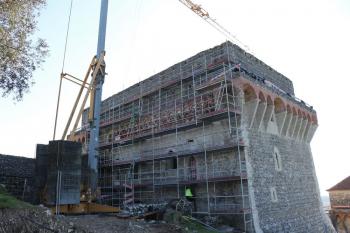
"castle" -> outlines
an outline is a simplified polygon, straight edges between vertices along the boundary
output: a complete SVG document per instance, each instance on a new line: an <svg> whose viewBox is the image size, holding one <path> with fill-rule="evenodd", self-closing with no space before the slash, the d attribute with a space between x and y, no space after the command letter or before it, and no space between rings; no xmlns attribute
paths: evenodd
<svg viewBox="0 0 350 233"><path fill-rule="evenodd" d="M198 216L215 216L245 232L335 232L322 209L310 144L318 124L315 110L304 102L295 97L293 85L290 80L250 54L230 42L226 42L218 46L202 52L179 63L104 100L102 104L99 145L99 183L102 203L118 206L136 203L160 203L184 197L186 188L190 188L193 194L193 205L192 214ZM87 109L82 120L83 130L76 136L75 140L85 143L89 141Z"/></svg>

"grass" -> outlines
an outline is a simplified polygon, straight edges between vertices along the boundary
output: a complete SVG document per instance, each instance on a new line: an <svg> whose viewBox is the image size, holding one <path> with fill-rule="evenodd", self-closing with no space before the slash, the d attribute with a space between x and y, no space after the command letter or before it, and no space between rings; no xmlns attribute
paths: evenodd
<svg viewBox="0 0 350 233"><path fill-rule="evenodd" d="M31 208L32 206L30 204L19 200L7 193L4 187L0 187L0 209L7 208Z"/></svg>

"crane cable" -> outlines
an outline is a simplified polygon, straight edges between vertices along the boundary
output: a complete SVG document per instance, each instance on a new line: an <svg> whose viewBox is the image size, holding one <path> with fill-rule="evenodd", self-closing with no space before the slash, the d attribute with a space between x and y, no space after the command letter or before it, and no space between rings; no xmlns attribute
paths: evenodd
<svg viewBox="0 0 350 233"><path fill-rule="evenodd" d="M61 72L63 73L65 62L66 57L66 53L68 41L69 33L70 25L72 10L73 0L71 0L69 14L67 26L67 28L65 40L64 53L63 55L62 68Z"/></svg>
<svg viewBox="0 0 350 233"><path fill-rule="evenodd" d="M68 21L67 26L66 34L65 39L64 52L63 56L62 67L61 71L59 87L58 94L56 110L54 126L53 140L55 140L57 124L58 115L60 99L62 83L62 79L65 62L66 57L67 47L69 35L70 24L71 20L72 8L73 4L73 0L71 0L70 5Z"/></svg>
<svg viewBox="0 0 350 233"><path fill-rule="evenodd" d="M213 18L210 16L208 11L201 7L201 5L196 4L190 0L177 0L192 11L200 17L210 25L216 30L223 35L230 41L235 44L237 44L241 46L248 52L252 54L253 54L252 50L249 47L249 46L244 43L228 30L220 24Z"/></svg>

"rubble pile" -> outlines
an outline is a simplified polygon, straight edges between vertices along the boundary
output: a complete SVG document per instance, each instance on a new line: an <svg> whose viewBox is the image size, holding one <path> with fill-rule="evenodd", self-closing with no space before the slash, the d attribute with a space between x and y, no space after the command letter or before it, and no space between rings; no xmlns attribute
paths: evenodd
<svg viewBox="0 0 350 233"><path fill-rule="evenodd" d="M143 216L148 213L157 212L163 212L165 209L167 205L167 203L149 204L144 204L138 203L140 204L127 205L126 204L120 214L131 217L139 217Z"/></svg>
<svg viewBox="0 0 350 233"><path fill-rule="evenodd" d="M0 233L7 233L11 232L22 233L46 233L55 232L59 233L63 232L74 233L88 233L88 231L81 230L81 229L71 222L67 221L67 219L63 216L56 216L52 215L49 209L42 207L33 207L31 208L24 208L20 209L14 208L6 208L0 209Z"/></svg>

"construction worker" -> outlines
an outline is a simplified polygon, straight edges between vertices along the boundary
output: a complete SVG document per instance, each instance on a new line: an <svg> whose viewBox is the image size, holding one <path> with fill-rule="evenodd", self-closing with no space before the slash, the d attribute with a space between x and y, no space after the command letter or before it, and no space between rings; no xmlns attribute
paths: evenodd
<svg viewBox="0 0 350 233"><path fill-rule="evenodd" d="M185 190L185 195L186 199L190 204L191 211L196 210L196 204L190 187L186 187Z"/></svg>
<svg viewBox="0 0 350 233"><path fill-rule="evenodd" d="M186 187L185 190L185 196L188 201L192 202L193 200L193 195L191 190L190 187Z"/></svg>
<svg viewBox="0 0 350 233"><path fill-rule="evenodd" d="M235 64L233 70L235 72L240 72L241 66L240 62L239 64Z"/></svg>

